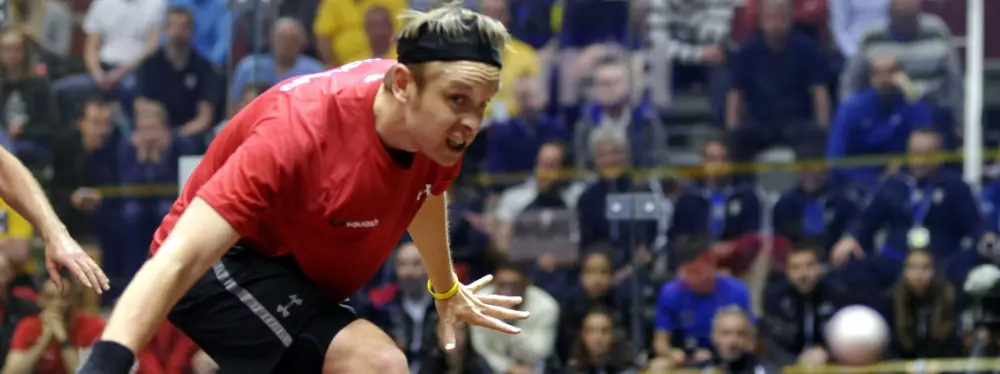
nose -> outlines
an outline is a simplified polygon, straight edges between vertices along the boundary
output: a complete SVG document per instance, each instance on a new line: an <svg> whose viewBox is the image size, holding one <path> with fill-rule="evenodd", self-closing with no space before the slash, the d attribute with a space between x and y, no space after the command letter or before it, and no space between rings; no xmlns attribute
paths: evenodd
<svg viewBox="0 0 1000 374"><path fill-rule="evenodd" d="M461 132L463 139L470 139L478 133L482 126L482 118L478 116L474 115L465 116L460 119L460 124Z"/></svg>

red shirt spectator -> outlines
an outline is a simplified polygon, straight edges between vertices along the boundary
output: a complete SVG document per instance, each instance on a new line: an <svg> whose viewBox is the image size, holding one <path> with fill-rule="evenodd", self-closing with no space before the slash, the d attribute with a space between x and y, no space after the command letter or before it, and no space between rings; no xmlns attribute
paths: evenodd
<svg viewBox="0 0 1000 374"><path fill-rule="evenodd" d="M79 350L88 349L100 336L105 325L104 321L98 317L83 313L76 313L67 327L68 342ZM11 353L18 352L24 353L30 350L43 335L43 324L40 316L32 316L23 318L15 330L11 344ZM68 374L64 366L59 345L55 339L51 339L47 349L41 355L35 365L33 373L38 374Z"/></svg>
<svg viewBox="0 0 1000 374"><path fill-rule="evenodd" d="M198 350L198 346L177 328L168 322L163 322L150 342L142 352L138 355L139 367L136 374L183 374L191 372L191 358Z"/></svg>

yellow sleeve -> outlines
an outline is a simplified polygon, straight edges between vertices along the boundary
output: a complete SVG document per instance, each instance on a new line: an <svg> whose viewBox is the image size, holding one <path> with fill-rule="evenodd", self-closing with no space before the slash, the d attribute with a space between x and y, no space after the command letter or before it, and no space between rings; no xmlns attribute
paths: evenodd
<svg viewBox="0 0 1000 374"><path fill-rule="evenodd" d="M561 30L563 22L563 8L564 6L562 1L558 1L551 7L550 26L554 33L557 34L561 33Z"/></svg>
<svg viewBox="0 0 1000 374"><path fill-rule="evenodd" d="M332 0L323 0L317 13L313 26L314 34L318 37L331 37L335 34L337 26L336 18L338 1Z"/></svg>
<svg viewBox="0 0 1000 374"><path fill-rule="evenodd" d="M3 223L6 227L0 227L1 230L0 237L16 239L29 239L33 238L34 234L32 225L25 219L21 215L16 212L4 202L0 199L0 214L3 214Z"/></svg>

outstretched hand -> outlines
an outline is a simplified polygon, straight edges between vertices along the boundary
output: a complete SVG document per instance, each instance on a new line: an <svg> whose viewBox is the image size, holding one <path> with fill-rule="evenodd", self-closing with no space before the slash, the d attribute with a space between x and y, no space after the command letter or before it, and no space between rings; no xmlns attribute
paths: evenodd
<svg viewBox="0 0 1000 374"><path fill-rule="evenodd" d="M60 268L65 267L78 279L83 286L94 289L99 294L109 289L109 280L94 260L84 252L78 243L67 234L59 234L52 237L45 237L45 264L50 278L54 284L61 292L67 290L67 285L60 275Z"/></svg>
<svg viewBox="0 0 1000 374"><path fill-rule="evenodd" d="M443 300L436 300L436 306L443 328L445 347L447 351L455 350L456 339L454 326L458 323L466 323L510 334L518 334L521 330L503 321L504 320L525 319L529 317L529 312L510 309L522 302L522 298L498 295L476 295L476 293L492 281L492 275L488 275L468 285L459 285L458 291L453 297Z"/></svg>

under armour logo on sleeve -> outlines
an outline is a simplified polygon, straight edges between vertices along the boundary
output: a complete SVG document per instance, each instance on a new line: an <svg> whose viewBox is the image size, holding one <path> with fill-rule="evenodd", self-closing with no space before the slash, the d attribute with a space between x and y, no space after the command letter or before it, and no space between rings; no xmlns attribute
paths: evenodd
<svg viewBox="0 0 1000 374"><path fill-rule="evenodd" d="M426 184L424 190L418 192L417 197L416 195L416 200L419 201L423 198L425 199L431 196L432 185L430 184Z"/></svg>

